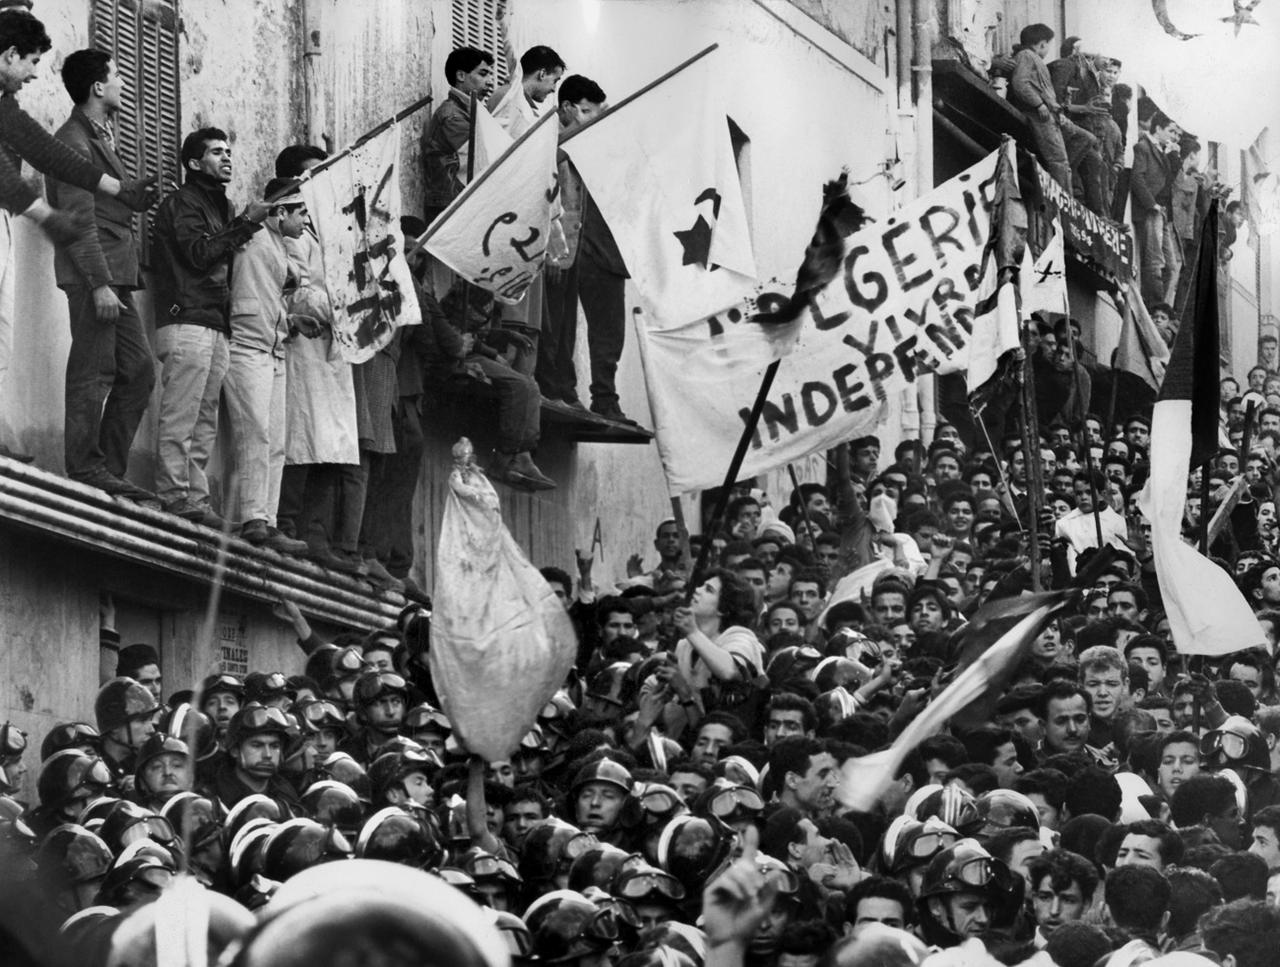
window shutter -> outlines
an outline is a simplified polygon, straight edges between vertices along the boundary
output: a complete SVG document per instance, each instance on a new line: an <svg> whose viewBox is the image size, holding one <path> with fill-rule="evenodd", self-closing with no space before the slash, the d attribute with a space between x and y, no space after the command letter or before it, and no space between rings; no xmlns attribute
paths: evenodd
<svg viewBox="0 0 1280 967"><path fill-rule="evenodd" d="M135 175L156 174L161 192L167 194L181 183L179 152L181 139L178 61L179 0L93 0L90 31L94 46L111 53L126 84L122 106L117 116L117 153ZM143 264L149 262L150 218L149 214L141 232Z"/></svg>
<svg viewBox="0 0 1280 967"><path fill-rule="evenodd" d="M471 46L491 53L495 60L495 86L506 84L509 78L504 21L506 0L452 0L452 33L453 47Z"/></svg>

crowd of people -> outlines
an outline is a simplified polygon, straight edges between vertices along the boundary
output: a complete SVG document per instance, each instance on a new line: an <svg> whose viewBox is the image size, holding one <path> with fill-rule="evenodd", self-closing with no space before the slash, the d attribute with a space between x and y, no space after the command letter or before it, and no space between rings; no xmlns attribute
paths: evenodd
<svg viewBox="0 0 1280 967"><path fill-rule="evenodd" d="M112 670L95 697L93 721L62 721L40 736L0 725L0 950L16 964L169 964L178 948L242 966L340 963L664 967L971 964L1264 966L1280 942L1280 706L1275 657L1280 625L1280 384L1274 339L1244 382L1222 381L1222 450L1188 478L1186 538L1227 502L1208 548L1255 610L1264 646L1191 661L1175 647L1138 498L1148 474L1150 407L1099 417L1073 321L1042 322L1034 348L1040 426L985 435L943 421L928 445L904 440L887 462L874 435L831 451L826 482L799 484L785 501L743 484L702 536L666 519L617 587L597 588L591 558L541 568L577 631L576 666L503 761L470 756L432 679L430 598L409 582L408 510L422 457L421 406L427 385L459 377L489 382L498 393L500 441L490 475L529 490L555 486L533 463L541 398L580 409L572 361L578 302L587 316L593 413L622 422L614 378L622 347L625 268L601 215L567 159L560 160L561 213L547 268L519 305L500 306L457 284L439 263L414 258L423 322L367 363L349 366L333 350L333 315L298 179L327 156L312 145L284 146L262 198L237 215L225 194L234 170L226 133L202 127L182 144L183 183L155 213L155 362L132 300L140 281L133 216L156 202L147 180L122 178L111 123L124 84L109 55L90 49L67 55L62 75L75 108L54 138L27 123L14 98L50 45L33 15L0 11L0 176L6 209L39 220L59 242L57 272L72 314L67 384L67 473L77 480L217 528L233 521L245 540L402 588L412 600L394 626L322 640L291 601L278 606L300 643L298 665L172 682L153 642L122 642L105 607L100 644ZM1076 37L1048 64L1051 29L1033 24L1006 70L1046 167L1099 211L1114 208L1124 134L1113 107L1115 61L1085 54ZM1196 177L1196 146L1153 108L1145 125L1131 183L1148 310L1171 342L1185 295L1169 242L1193 239L1213 179ZM1069 590L1003 680L912 749L894 746L972 658L973 630L1035 586ZM471 111L493 93L493 57L461 47L445 61L450 91L422 131L425 218L405 218L404 235L415 239L467 183ZM563 131L588 122L607 106L604 91L546 47L531 48L492 111L517 136L554 95ZM129 450L160 371L156 491L123 479ZM219 514L205 474L225 397L237 469ZM20 156L51 174L48 204L19 193L5 167ZM902 763L868 779L858 763L894 749Z"/></svg>
<svg viewBox="0 0 1280 967"><path fill-rule="evenodd" d="M1238 201L1226 202L1232 188L1219 182L1213 164L1205 164L1203 144L1159 109L1149 97L1139 96L1135 106L1133 88L1117 80L1123 62L1109 55L1087 52L1084 38L1069 36L1059 45L1057 59L1049 60L1056 33L1047 25L1040 23L1025 26L1013 53L994 58L989 77L1009 101L1024 113L1033 147L1048 174L1092 211L1119 222L1133 221L1143 297L1149 303L1164 303L1181 313L1187 299L1191 273L1182 269L1192 259L1209 204L1215 197L1225 203L1220 248L1220 260L1227 261L1245 213ZM1124 165L1131 116L1136 111L1137 129L1131 166Z"/></svg>
<svg viewBox="0 0 1280 967"><path fill-rule="evenodd" d="M239 213L226 195L235 171L229 134L212 125L189 133L181 147L182 184L160 200L152 178L127 178L114 126L128 83L109 54L93 48L67 53L60 72L72 105L68 121L51 136L20 109L16 97L52 47L46 30L30 12L10 6L0 12L0 81L7 118L0 168L7 189L4 218L21 213L41 223L56 244L55 279L67 298L72 336L65 383L65 469L71 479L279 552L371 581L375 588L425 597L408 573L414 559L408 521L424 453L422 413L452 387L487 385L496 397L496 448L486 471L497 481L532 492L557 486L534 462L544 402L588 415L578 396L573 358L579 302L589 323L592 417L632 425L618 405L616 373L625 335L624 266L608 228L569 161L561 157L554 241L545 267L521 303L505 307L412 244L467 183L472 104L492 98L493 115L515 137L527 129L552 94L563 134L587 122L607 106L603 89L581 74L564 77L564 61L550 47L534 47L522 57L520 80L495 94L492 54L460 47L445 60L450 93L422 127L425 218L403 216L401 226L424 325L405 327L367 362L349 364L334 337L337 316L299 180L329 157L323 149L305 144L285 145L276 158L274 176ZM155 480L149 489L126 478L129 453L157 386ZM13 324L14 247L8 245L0 278L0 374L8 368ZM225 404L231 445L221 485L207 474ZM149 272L140 270L136 213L153 209ZM23 160L47 174L48 201L38 197L18 175ZM156 308L151 341L134 299L148 286ZM29 462L31 457L5 446L0 455Z"/></svg>
<svg viewBox="0 0 1280 967"><path fill-rule="evenodd" d="M299 638L299 667L210 676L189 691L167 681L154 646L122 643L106 621L101 643L117 660L95 701L95 722L65 722L31 741L12 723L0 735L10 796L34 770L36 801L0 800L9 887L5 928L39 957L94 964L129 941L182 871L250 916L219 941L243 946L235 963L302 963L269 949L278 917L308 938L326 893L396 875L350 862L375 859L427 872L481 906L515 962L567 964L914 964L954 947L983 963L1120 966L1152 960L1260 967L1280 940L1280 708L1273 655L1280 618L1275 508L1280 410L1267 407L1246 460L1225 447L1216 464L1215 502L1240 473L1247 481L1214 547L1255 609L1266 645L1208 661L1184 659L1172 642L1144 525L1131 503L1145 476L1150 423L1138 413L1107 427L1096 417L1042 431L1045 492L1033 500L1021 448L994 455L944 423L929 448L907 441L884 466L875 436L833 450L829 485L803 483L782 506L746 486L731 500L721 529L691 539L673 519L659 523L651 562L635 554L619 587L597 589L585 554L576 569L542 568L578 632L577 665L505 761L483 761L462 747L432 681L430 610L411 604L394 627L322 641L288 601L278 610ZM871 807L849 808L848 767L885 748L948 687L974 614L1031 588L1030 528L1038 526L1044 585L1064 588L1089 578L1039 630L1006 683L905 754L900 766L877 778ZM351 918L340 942L387 951L394 941ZM422 937L442 928L445 900L405 913ZM1194 538L1201 508L1189 499L1185 533ZM375 910L378 887L350 894ZM704 544L712 566L690 577Z"/></svg>

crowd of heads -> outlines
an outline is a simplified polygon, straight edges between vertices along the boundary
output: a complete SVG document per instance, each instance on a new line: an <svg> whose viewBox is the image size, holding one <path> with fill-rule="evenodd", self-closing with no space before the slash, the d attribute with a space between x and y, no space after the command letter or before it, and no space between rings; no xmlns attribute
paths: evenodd
<svg viewBox="0 0 1280 967"><path fill-rule="evenodd" d="M553 565L542 572L573 620L579 637L577 665L505 761L468 757L430 677L430 611L411 605L393 628L306 642L300 668L212 674L190 690L174 689L151 645L128 645L95 700L95 721L58 724L36 743L10 723L0 736L8 797L0 802L7 867L40 904L23 929L42 927L74 955L95 956L127 941L176 883L192 877L234 911L244 963L294 962L253 957L295 881L341 885L353 859L405 866L479 905L516 962L702 963L716 899L749 874L767 908L743 940L749 963L864 962L885 940L947 949L977 938L1002 963L1022 963L1038 950L1069 967L1177 951L1249 967L1280 938L1280 707L1272 654L1280 594L1266 433L1244 468L1219 466L1224 483L1253 464L1259 477L1238 504L1222 548L1269 644L1209 661L1184 659L1172 638L1140 517L1129 503L1144 481L1150 422L1136 415L1104 431L1100 420L1042 429L1043 501L1032 501L1024 453L1012 443L999 458L944 423L929 448L907 441L883 467L876 437L859 438L835 452L830 484L801 484L779 508L758 488L736 493L719 528L691 540L675 520L657 526L651 570L637 558L626 581L598 591L583 559L577 581ZM1061 587L1093 574L1040 629L999 688L912 749L878 784L871 808L847 809L847 782L944 691L973 640L971 617L1031 588L1031 527L1038 524L1043 583ZM1092 527L1094 502L1125 526L1106 553L1072 543L1074 517ZM711 566L690 585L690 564L704 550ZM429 933L439 910L419 911ZM1082 455L1106 472L1080 470Z"/></svg>

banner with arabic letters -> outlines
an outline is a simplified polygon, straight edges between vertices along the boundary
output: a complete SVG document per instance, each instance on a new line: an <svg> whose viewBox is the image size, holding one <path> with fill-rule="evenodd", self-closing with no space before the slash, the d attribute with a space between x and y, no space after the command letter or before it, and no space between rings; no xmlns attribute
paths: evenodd
<svg viewBox="0 0 1280 967"><path fill-rule="evenodd" d="M335 311L333 335L343 359L353 364L366 362L389 343L398 327L421 324L421 316L404 250L400 227L401 201L398 166L400 139L400 125L391 125L388 129L303 181L301 189L321 246L327 286Z"/></svg>

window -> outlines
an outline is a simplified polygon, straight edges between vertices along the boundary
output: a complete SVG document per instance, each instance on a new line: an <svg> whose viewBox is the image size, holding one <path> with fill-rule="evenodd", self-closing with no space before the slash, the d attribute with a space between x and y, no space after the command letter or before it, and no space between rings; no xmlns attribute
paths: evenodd
<svg viewBox="0 0 1280 967"><path fill-rule="evenodd" d="M123 106L117 116L117 153L135 175L157 174L162 195L181 185L179 154L181 140L179 102L178 35L181 25L178 13L178 0L93 0L90 30L93 46L111 53L125 82ZM143 263L148 262L150 230L149 215L141 233Z"/></svg>
<svg viewBox="0 0 1280 967"><path fill-rule="evenodd" d="M509 67L504 23L506 0L452 0L452 36L453 48L471 46L491 53L495 59L495 88L506 84L509 78Z"/></svg>

